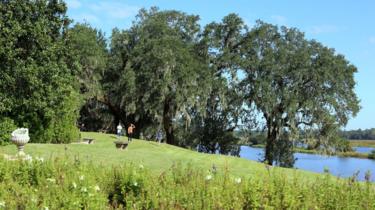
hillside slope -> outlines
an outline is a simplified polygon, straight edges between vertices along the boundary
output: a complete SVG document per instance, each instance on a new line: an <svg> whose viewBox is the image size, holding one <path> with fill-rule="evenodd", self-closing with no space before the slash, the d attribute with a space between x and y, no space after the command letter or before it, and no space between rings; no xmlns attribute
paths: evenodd
<svg viewBox="0 0 375 210"><path fill-rule="evenodd" d="M139 164L143 165L151 170L159 173L169 168L174 164L189 165L206 170L211 170L214 165L219 171L227 170L234 175L245 176L249 175L262 176L270 168L261 163L241 158L222 155L205 154L174 146L165 144L160 144L155 142L140 140L135 140L130 143L126 150L119 150L115 148L114 141L118 139L112 134L108 134L89 132L82 132L82 138L88 137L96 139L94 144L84 144L76 143L60 145L56 144L34 144L30 143L25 146L25 152L34 157L52 158L59 157L79 158L82 162L91 162L98 165L109 166L126 163ZM284 173L297 175L303 177L313 177L317 174L301 170L273 167L271 169ZM0 153L9 154L15 154L17 150L14 145L9 145L4 147L0 147ZM122 138L126 141L126 136Z"/></svg>

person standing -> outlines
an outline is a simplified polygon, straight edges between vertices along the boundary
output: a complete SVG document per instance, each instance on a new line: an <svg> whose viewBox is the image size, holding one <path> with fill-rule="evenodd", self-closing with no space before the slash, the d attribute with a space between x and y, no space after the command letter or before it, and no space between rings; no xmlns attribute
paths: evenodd
<svg viewBox="0 0 375 210"><path fill-rule="evenodd" d="M122 131L122 127L120 123L119 123L117 127L117 134L118 140L120 138Z"/></svg>
<svg viewBox="0 0 375 210"><path fill-rule="evenodd" d="M159 129L156 134L156 138L159 144L160 144L162 139L163 139L163 134L161 129Z"/></svg>
<svg viewBox="0 0 375 210"><path fill-rule="evenodd" d="M127 131L128 131L128 140L129 142L132 141L132 137L135 127L135 125L131 123L130 124Z"/></svg>

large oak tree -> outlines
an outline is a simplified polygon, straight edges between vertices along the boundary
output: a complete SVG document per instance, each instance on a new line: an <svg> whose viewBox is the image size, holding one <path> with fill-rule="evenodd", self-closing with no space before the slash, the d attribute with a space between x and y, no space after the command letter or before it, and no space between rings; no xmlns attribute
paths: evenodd
<svg viewBox="0 0 375 210"><path fill-rule="evenodd" d="M355 84L354 73L358 70L343 57L332 49L326 47L314 40L306 40L303 33L294 28L279 27L261 22L259 22L247 35L246 48L243 48L242 56L247 60L242 67L246 72L246 78L243 83L246 92L249 105L255 105L265 119L267 131L267 139L265 151L265 161L269 164L276 162L284 166L289 166L293 164L292 157L285 157L285 153L291 150L291 141L301 129L312 129L320 131L320 140L332 134L332 130L346 124L350 116L354 116L359 110L359 102L354 91Z"/></svg>

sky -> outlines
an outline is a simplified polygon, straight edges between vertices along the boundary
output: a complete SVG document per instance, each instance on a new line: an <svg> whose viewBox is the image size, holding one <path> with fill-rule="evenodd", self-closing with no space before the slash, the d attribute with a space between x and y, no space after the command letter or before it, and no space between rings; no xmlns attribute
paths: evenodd
<svg viewBox="0 0 375 210"><path fill-rule="evenodd" d="M162 10L177 10L200 16L201 26L214 21L218 22L226 15L230 13L237 13L250 28L258 19L274 24L297 28L305 34L307 39L314 39L344 55L350 62L358 68L358 73L355 74L356 85L355 90L360 100L361 109L355 118L350 119L344 130L375 128L375 7L375 0L369 0L316 0L312 1L290 0L231 0L144 0L66 0L68 7L67 15L76 22L85 22L103 31L109 37L113 28L126 29L130 27L139 9L144 8L148 9L153 6L157 6Z"/></svg>

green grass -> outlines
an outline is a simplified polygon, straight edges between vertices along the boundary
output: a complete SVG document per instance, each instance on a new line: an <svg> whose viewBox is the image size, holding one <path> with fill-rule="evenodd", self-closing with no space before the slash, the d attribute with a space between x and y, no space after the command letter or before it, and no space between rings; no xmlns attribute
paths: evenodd
<svg viewBox="0 0 375 210"><path fill-rule="evenodd" d="M154 172L159 173L166 170L176 163L185 165L189 164L201 169L210 170L214 165L220 170L224 169L229 170L231 174L242 176L254 176L263 175L267 170L265 165L261 163L241 158L222 155L210 154L204 154L174 146L165 144L160 144L155 142L140 140L133 140L129 145L126 150L117 150L113 142L117 140L116 135L90 132L82 132L82 138L88 137L96 139L94 144L79 144L75 143L69 144L36 144L30 143L25 146L25 152L35 157L52 158L61 157L78 158L84 162L91 162L97 165L110 166L128 163L142 164ZM282 173L296 173L303 177L316 176L316 173L309 172L295 169L288 169L273 167ZM8 154L12 155L16 154L17 150L15 145L0 147L0 153ZM126 141L126 136L122 138Z"/></svg>
<svg viewBox="0 0 375 210"><path fill-rule="evenodd" d="M270 167L254 161L228 156L204 154L169 145L140 140L133 140L125 151L116 149L113 142L117 140L115 135L95 133L82 133L82 138L86 137L95 138L95 144L74 144L62 145L40 144L26 144L26 152L34 157L34 161L8 161L2 157L1 153L8 154L16 154L16 147L12 145L0 147L0 209L109 209L117 208L124 209L375 209L375 188L371 182L357 182L355 177L347 179L338 178L327 174L318 174L301 170ZM211 170L213 163L218 168L216 173ZM44 161L40 161L40 157L44 157Z"/></svg>
<svg viewBox="0 0 375 210"><path fill-rule="evenodd" d="M375 148L375 140L349 140L351 146L354 147L371 147Z"/></svg>

